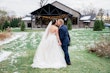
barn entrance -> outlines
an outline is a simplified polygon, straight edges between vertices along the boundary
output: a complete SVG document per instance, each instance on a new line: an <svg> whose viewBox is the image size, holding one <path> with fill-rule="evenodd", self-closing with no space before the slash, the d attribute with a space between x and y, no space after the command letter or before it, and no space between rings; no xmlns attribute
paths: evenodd
<svg viewBox="0 0 110 73"><path fill-rule="evenodd" d="M50 4L48 4L39 9L31 13L31 15L35 17L35 25L37 25L37 27L46 27L47 25L50 21L50 20L55 19L63 18L62 19L69 17L68 16L68 15L71 16L73 16L67 12L64 11Z"/></svg>

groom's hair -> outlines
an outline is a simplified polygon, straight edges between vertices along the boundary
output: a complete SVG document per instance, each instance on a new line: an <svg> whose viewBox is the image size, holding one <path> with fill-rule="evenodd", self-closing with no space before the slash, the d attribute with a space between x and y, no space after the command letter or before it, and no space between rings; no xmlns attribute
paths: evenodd
<svg viewBox="0 0 110 73"><path fill-rule="evenodd" d="M62 19L57 19L63 24L64 24L64 20Z"/></svg>

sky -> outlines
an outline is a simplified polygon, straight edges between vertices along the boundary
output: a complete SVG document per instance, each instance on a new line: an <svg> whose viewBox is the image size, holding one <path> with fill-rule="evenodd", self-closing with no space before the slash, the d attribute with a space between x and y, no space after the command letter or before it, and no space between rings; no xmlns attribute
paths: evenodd
<svg viewBox="0 0 110 73"><path fill-rule="evenodd" d="M9 15L14 15L14 14L19 17L20 16L24 16L29 14L33 11L38 9L40 6L39 4L40 0L0 0L0 9L2 9L6 10L11 14ZM110 0L48 0L48 3L51 3L55 1L58 1L66 5L67 6L72 8L78 11L80 11L82 9L86 9L88 7L92 7L97 9L101 9L100 8L107 10L110 14Z"/></svg>

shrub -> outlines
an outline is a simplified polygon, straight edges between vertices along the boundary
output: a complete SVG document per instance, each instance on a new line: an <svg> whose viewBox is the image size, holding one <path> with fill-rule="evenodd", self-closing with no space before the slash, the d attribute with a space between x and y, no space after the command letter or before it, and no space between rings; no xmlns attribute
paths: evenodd
<svg viewBox="0 0 110 73"><path fill-rule="evenodd" d="M25 25L23 21L21 23L21 31L24 31L25 29Z"/></svg>
<svg viewBox="0 0 110 73"><path fill-rule="evenodd" d="M2 30L2 24L0 24L0 30Z"/></svg>
<svg viewBox="0 0 110 73"><path fill-rule="evenodd" d="M0 31L1 31L5 30L3 28L3 26L4 25L0 24Z"/></svg>
<svg viewBox="0 0 110 73"><path fill-rule="evenodd" d="M21 20L20 18L15 18L10 21L10 26L13 27L19 27L19 22L20 24Z"/></svg>
<svg viewBox="0 0 110 73"><path fill-rule="evenodd" d="M102 31L103 28L100 20L96 20L94 24L94 26L93 30L96 31Z"/></svg>
<svg viewBox="0 0 110 73"><path fill-rule="evenodd" d="M7 21L5 21L3 25L1 27L2 31L5 30L6 30L6 28L10 27L10 23Z"/></svg>
<svg viewBox="0 0 110 73"><path fill-rule="evenodd" d="M102 29L105 29L104 23L101 19L100 22L102 26Z"/></svg>
<svg viewBox="0 0 110 73"><path fill-rule="evenodd" d="M68 18L67 24L68 30L71 30L72 28L72 22L70 18Z"/></svg>
<svg viewBox="0 0 110 73"><path fill-rule="evenodd" d="M110 59L110 39L107 38L109 37L103 39L105 39L105 40L98 43L93 43L95 44L94 48L93 46L90 47L89 52L96 53L98 56L103 57L109 57Z"/></svg>
<svg viewBox="0 0 110 73"><path fill-rule="evenodd" d="M4 33L0 33L0 41L7 39L5 38L10 38L12 34L8 32L2 32Z"/></svg>

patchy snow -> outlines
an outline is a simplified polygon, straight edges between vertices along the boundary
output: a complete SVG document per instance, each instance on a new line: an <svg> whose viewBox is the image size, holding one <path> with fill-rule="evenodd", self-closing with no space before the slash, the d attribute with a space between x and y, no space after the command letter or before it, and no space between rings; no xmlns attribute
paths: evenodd
<svg viewBox="0 0 110 73"><path fill-rule="evenodd" d="M31 21L31 17L25 17L21 19L24 21Z"/></svg>
<svg viewBox="0 0 110 73"><path fill-rule="evenodd" d="M20 73L18 72L13 72L16 73Z"/></svg>
<svg viewBox="0 0 110 73"><path fill-rule="evenodd" d="M18 38L23 36L25 34L23 33L13 33L11 37L12 38L8 38L2 41L0 41L0 45L6 44L11 42L12 41L17 39Z"/></svg>
<svg viewBox="0 0 110 73"><path fill-rule="evenodd" d="M95 17L91 20L96 20L96 17Z"/></svg>
<svg viewBox="0 0 110 73"><path fill-rule="evenodd" d="M9 55L11 55L12 52L2 51L0 53L0 62L1 62L7 59Z"/></svg>
<svg viewBox="0 0 110 73"><path fill-rule="evenodd" d="M17 63L17 62L16 58L22 56L26 56L27 55L26 52L17 52L19 53L14 53L11 57L11 59L10 64L13 65L13 63Z"/></svg>
<svg viewBox="0 0 110 73"><path fill-rule="evenodd" d="M21 33L16 32L18 33L13 33L11 37L12 38L8 38L2 41L0 41L0 46L4 44L10 43L10 42L15 40L21 37L23 38L21 39L26 39L27 33L25 32L19 32ZM0 62L1 62L7 59L10 54L12 54L12 52L2 51L0 51ZM8 47L10 47L9 45ZM11 48L12 48L12 47L11 46Z"/></svg>
<svg viewBox="0 0 110 73"><path fill-rule="evenodd" d="M79 19L81 20L89 20L91 16L84 16Z"/></svg>
<svg viewBox="0 0 110 73"><path fill-rule="evenodd" d="M85 20L82 22L90 22L90 20Z"/></svg>

